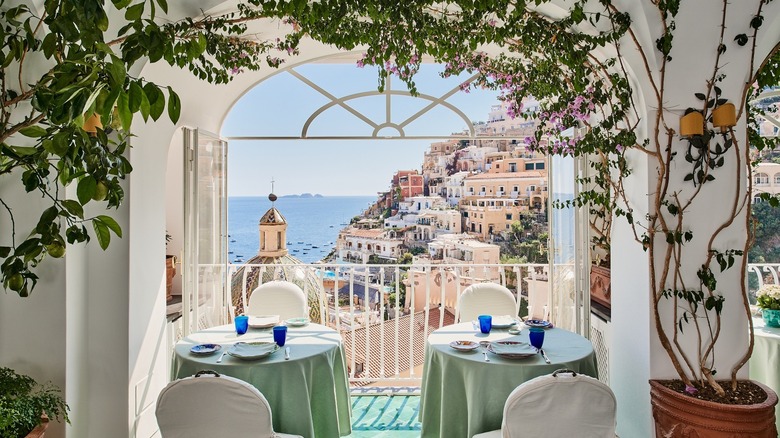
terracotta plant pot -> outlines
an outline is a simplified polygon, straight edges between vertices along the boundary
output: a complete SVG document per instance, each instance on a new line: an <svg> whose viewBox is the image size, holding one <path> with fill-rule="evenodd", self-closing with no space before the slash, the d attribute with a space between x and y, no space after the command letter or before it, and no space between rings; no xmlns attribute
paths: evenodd
<svg viewBox="0 0 780 438"><path fill-rule="evenodd" d="M100 115L94 114L85 120L82 129L87 132L91 134L96 134L98 128L102 129L103 127L101 120Z"/></svg>
<svg viewBox="0 0 780 438"><path fill-rule="evenodd" d="M24 438L40 438L44 437L46 429L48 428L49 423L49 419L46 415L42 415L41 419L41 423L37 426L29 433Z"/></svg>
<svg viewBox="0 0 780 438"><path fill-rule="evenodd" d="M777 395L771 389L756 381L750 381L762 388L767 394L767 398L764 402L753 405L730 405L701 400L673 391L655 380L650 380L652 412L655 423L656 438L670 437L745 438L777 438L774 407L778 401Z"/></svg>
<svg viewBox="0 0 780 438"><path fill-rule="evenodd" d="M704 119L702 113L695 111L682 116L680 120L680 135L683 137L690 137L696 135L703 135L704 127Z"/></svg>
<svg viewBox="0 0 780 438"><path fill-rule="evenodd" d="M726 103L717 107L713 110L712 117L713 126L723 128L732 127L736 125L736 110L734 104L730 103Z"/></svg>
<svg viewBox="0 0 780 438"><path fill-rule="evenodd" d="M175 262L176 264L176 257L172 255L166 255L166 292L166 302L170 302L172 299L172 288L173 278L176 273Z"/></svg>

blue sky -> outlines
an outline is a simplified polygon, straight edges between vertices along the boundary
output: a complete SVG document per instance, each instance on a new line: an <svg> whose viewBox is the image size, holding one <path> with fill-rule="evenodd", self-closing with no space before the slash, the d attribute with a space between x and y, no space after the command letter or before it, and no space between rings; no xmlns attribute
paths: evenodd
<svg viewBox="0 0 780 438"><path fill-rule="evenodd" d="M424 140L282 140L234 141L229 144L229 196L260 196L269 193L271 177L276 181L275 192L279 195L309 192L327 195L372 195L388 189L392 174L399 169L420 169L424 154L432 141ZM330 100L289 73L280 73L257 85L238 102L227 117L221 133L222 137L241 136L299 136L307 119ZM310 64L296 67L296 71L337 98L363 92L377 91L376 69L359 68L352 64ZM312 121L308 132L309 136L370 136L373 128L339 106L332 106ZM464 129L466 125L462 119L446 108L437 108L409 124L405 129L406 135L444 135ZM468 93L459 92L447 99L473 121L485 121L491 105L497 103L495 91L472 91ZM440 66L428 64L422 67L416 78L418 92L437 99L462 82L467 76L443 79L439 76ZM385 96L373 96L348 100L349 105L378 124L385 121ZM399 123L429 104L430 100L400 96L392 98L392 121ZM407 89L397 79L391 89ZM379 133L397 135L397 131L386 128Z"/></svg>

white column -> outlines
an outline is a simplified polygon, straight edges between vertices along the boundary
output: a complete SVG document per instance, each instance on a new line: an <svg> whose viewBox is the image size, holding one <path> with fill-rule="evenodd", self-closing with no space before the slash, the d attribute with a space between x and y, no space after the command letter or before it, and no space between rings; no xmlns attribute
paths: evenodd
<svg viewBox="0 0 780 438"><path fill-rule="evenodd" d="M634 235L624 219L618 218L612 225L612 344L610 350L610 384L618 399L618 435L623 436L653 436L648 378L678 378L670 360L659 342L653 317L648 255L634 239ZM712 78L720 34L723 2L712 2L706 6L695 2L681 2L671 54L672 61L667 64L662 98L663 114L668 126L678 131L679 118L688 107L702 108L702 104L693 93L706 93L706 82ZM634 19L632 27L646 55L646 60L640 57L633 40L627 35L622 42L623 60L632 75L635 102L642 122L638 140L649 138L654 149L655 117L660 106L649 80L645 62L649 65L650 74L659 84L662 55L655 47L655 39L661 35L658 14L647 11L642 2L622 0L617 8L630 12ZM735 182L736 169L733 151L726 158L726 166L714 171L716 180L706 185L684 217L695 238L684 246L682 273L689 288L698 287L697 273L706 255L707 239L728 216L735 190L744 190L747 177L743 169L739 188ZM722 90L722 97L741 107L743 86L750 78L750 44L740 48L733 39L739 33L751 35L750 20L757 10L758 1L729 2L724 40L727 50L721 56L719 73L726 76L718 85ZM717 378L728 378L732 367L747 348L747 321L741 307L739 267L718 276L718 291L725 296L726 302L722 316L722 327L716 357ZM657 167L655 162L644 154L637 152L627 155L634 173L628 179L627 192L635 208L634 216L638 221L654 209L651 196L656 192ZM763 6L764 25L759 32L760 38L754 64L759 66L780 35L777 2ZM671 192L678 191L684 198L694 191L692 183L682 181L691 168L684 158L685 144L675 137L672 148L678 154L672 165ZM742 249L746 238L744 212L722 233L716 244L717 249ZM741 147L745 147L745 115L735 129ZM668 333L672 330L671 312L661 310ZM691 326L683 340L684 345L693 343ZM660 142L665 145L665 132L662 127ZM747 377L746 366L739 375ZM666 309L672 303L664 301L663 305Z"/></svg>

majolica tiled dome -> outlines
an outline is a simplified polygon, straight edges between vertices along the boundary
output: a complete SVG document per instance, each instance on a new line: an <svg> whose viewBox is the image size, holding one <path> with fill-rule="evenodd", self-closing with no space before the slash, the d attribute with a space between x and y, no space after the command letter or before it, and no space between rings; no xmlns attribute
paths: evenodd
<svg viewBox="0 0 780 438"><path fill-rule="evenodd" d="M277 280L289 281L299 286L307 296L310 319L314 322L320 322L324 320L321 310L320 298L324 296L324 290L319 280L313 270L300 260L290 255L286 255L279 257L264 257L259 255L247 260L246 265L258 264L275 266L252 266L240 268L233 276L231 282L231 290L232 302L236 309L236 314L243 313L242 293L245 271L246 277L247 303L252 291L259 285L258 278L262 272L262 283Z"/></svg>

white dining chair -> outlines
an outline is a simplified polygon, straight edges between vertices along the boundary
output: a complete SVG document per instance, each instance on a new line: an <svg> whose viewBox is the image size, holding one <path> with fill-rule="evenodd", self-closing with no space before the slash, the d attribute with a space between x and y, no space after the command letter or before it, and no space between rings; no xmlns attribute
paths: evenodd
<svg viewBox="0 0 780 438"><path fill-rule="evenodd" d="M493 283L479 283L470 285L466 288L458 299L457 316L457 321L471 321L476 320L478 316L484 314L497 316L502 315L517 316L517 309L515 297L512 294L506 287Z"/></svg>
<svg viewBox="0 0 780 438"><path fill-rule="evenodd" d="M537 436L595 438L614 438L616 425L616 399L610 388L605 384L594 378L576 373L570 370L558 370L552 374L538 377L523 383L511 392L504 406L502 426L500 430L477 434L472 438L513 438Z"/></svg>
<svg viewBox="0 0 780 438"><path fill-rule="evenodd" d="M227 436L250 438L302 438L301 436L279 433L273 431L271 409L267 401L260 391L248 383L235 378L218 374L212 371L201 371L194 376L173 381L162 390L158 397L156 409L156 416L162 438L211 438Z"/></svg>
<svg viewBox="0 0 780 438"><path fill-rule="evenodd" d="M306 296L299 286L293 283L285 281L271 281L261 285L253 290L249 298L249 302L247 311L247 315L255 316L264 315L279 315L280 321L292 318L304 317L308 317L308 309Z"/></svg>

